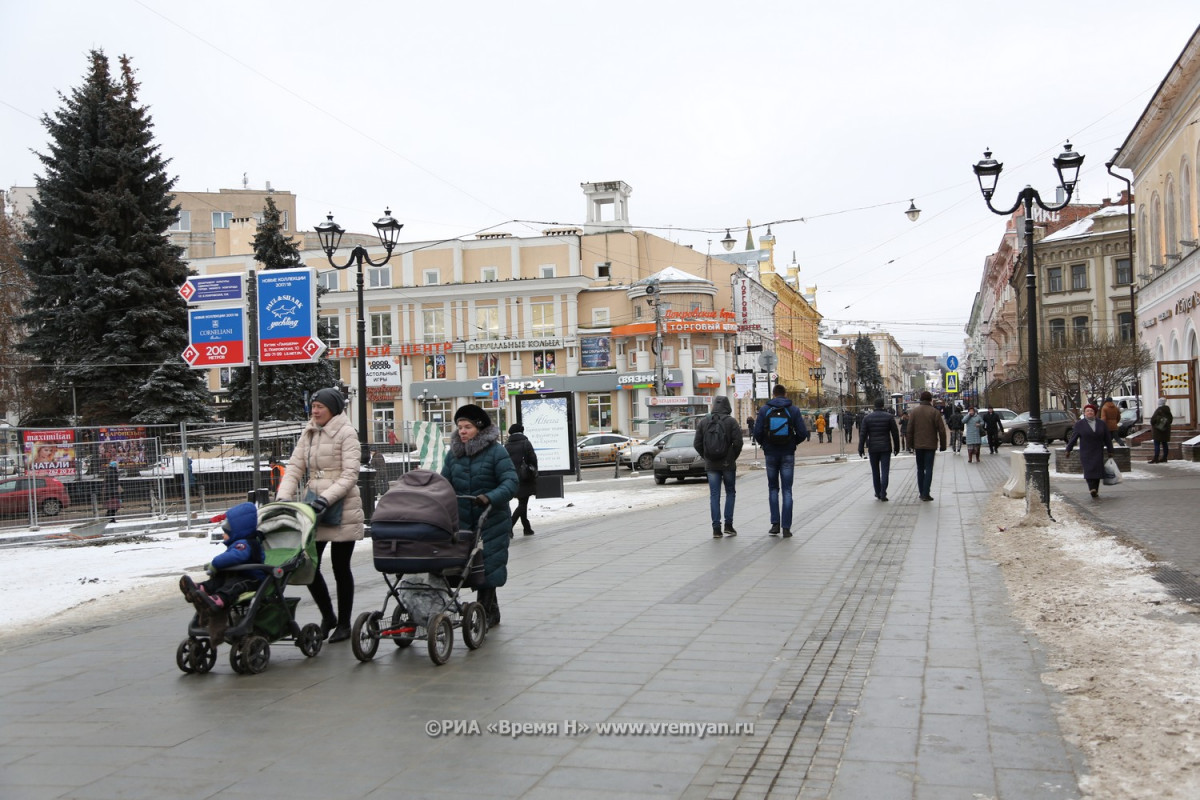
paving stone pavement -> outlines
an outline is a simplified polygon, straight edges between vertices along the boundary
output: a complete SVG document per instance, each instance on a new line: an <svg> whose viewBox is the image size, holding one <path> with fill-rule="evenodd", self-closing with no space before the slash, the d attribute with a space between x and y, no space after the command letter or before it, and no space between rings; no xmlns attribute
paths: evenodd
<svg viewBox="0 0 1200 800"><path fill-rule="evenodd" d="M504 622L472 653L458 641L447 665L434 667L420 643L404 651L383 642L373 662L359 664L346 644L330 645L313 660L279 642L263 675L239 677L229 667L224 646L211 674L183 675L173 658L189 615L181 598L5 645L0 654L0 797L9 798L384 798L403 797L578 798L1066 798L1077 797L1082 758L1063 741L1051 705L1057 698L1040 680L1042 649L1012 618L999 571L979 539L982 509L1007 475L1008 457L987 457L978 466L945 452L936 459L932 504L917 501L913 458L894 460L889 504L874 501L866 461L808 457L797 470L794 538L768 537L765 473L749 469L738 476L737 537L712 538L704 486L663 485L686 501L622 515L616 491L613 514L571 526L544 526L512 543L509 585L499 590ZM753 733L617 734L596 730L599 723L753 724ZM355 555L358 610L379 609L385 589L364 546ZM517 736L487 730L504 722L542 724L543 732ZM446 735L428 736L427 725L451 726ZM306 596L300 617L317 619Z"/></svg>

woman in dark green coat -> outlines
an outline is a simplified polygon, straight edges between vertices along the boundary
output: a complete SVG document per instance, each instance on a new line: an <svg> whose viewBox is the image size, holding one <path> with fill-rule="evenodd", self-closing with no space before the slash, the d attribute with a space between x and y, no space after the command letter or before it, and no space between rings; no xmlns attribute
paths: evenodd
<svg viewBox="0 0 1200 800"><path fill-rule="evenodd" d="M482 531L485 584L477 590L491 627L498 625L500 620L496 589L507 582L508 549L512 531L509 503L518 490L518 479L515 468L506 450L499 442L499 432L483 409L473 404L461 406L455 413L456 435L452 436L448 454L440 473L450 481L458 495L468 495L474 499L459 499L460 526L474 528L484 508L491 507Z"/></svg>

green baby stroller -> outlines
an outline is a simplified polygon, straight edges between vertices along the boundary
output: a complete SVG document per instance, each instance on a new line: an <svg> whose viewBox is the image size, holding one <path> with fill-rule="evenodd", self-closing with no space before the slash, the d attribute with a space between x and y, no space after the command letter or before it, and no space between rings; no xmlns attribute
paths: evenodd
<svg viewBox="0 0 1200 800"><path fill-rule="evenodd" d="M266 670L270 657L270 643L291 640L307 658L315 656L321 651L324 639L320 626L314 623L301 626L295 621L295 611L300 598L284 596L287 585L309 585L317 574L316 516L308 504L276 501L259 508L257 526L263 550L263 564L244 564L231 568L238 571L265 570L268 574L255 591L243 592L229 609L229 623L222 637L230 644L230 665L238 674L257 674ZM185 673L208 673L217 661L217 647L198 614L194 614L188 626L187 637L177 647L176 664Z"/></svg>

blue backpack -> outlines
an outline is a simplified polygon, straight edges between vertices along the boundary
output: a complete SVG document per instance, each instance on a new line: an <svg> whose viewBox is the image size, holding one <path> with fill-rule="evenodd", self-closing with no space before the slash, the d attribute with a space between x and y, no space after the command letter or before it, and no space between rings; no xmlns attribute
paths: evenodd
<svg viewBox="0 0 1200 800"><path fill-rule="evenodd" d="M793 445L798 435L793 426L789 406L773 406L764 419L764 443L781 447L789 447Z"/></svg>

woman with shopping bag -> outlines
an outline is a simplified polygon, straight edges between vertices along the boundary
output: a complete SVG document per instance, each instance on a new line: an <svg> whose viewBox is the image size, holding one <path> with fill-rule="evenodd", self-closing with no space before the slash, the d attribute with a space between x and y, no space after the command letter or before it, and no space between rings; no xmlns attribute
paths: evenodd
<svg viewBox="0 0 1200 800"><path fill-rule="evenodd" d="M1114 455L1112 437L1105 423L1097 417L1098 410L1095 405L1090 403L1084 407L1084 417L1075 424L1068 438L1065 452L1068 456L1074 447L1078 444L1080 464L1092 498L1098 498L1100 482L1105 479L1105 450L1109 456Z"/></svg>

